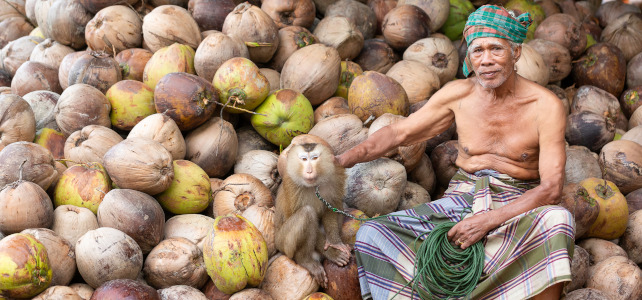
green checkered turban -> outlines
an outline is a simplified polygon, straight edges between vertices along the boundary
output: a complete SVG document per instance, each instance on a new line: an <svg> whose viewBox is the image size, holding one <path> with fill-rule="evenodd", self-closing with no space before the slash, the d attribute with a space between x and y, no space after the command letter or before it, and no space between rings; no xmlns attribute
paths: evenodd
<svg viewBox="0 0 642 300"><path fill-rule="evenodd" d="M469 47L474 39L484 37L494 37L506 39L513 42L521 44L526 37L528 27L532 22L531 15L527 12L520 15L516 18L510 15L508 11L503 7L492 5L483 5L469 16L464 29L463 35ZM467 54L463 66L463 74L467 77L472 69Z"/></svg>

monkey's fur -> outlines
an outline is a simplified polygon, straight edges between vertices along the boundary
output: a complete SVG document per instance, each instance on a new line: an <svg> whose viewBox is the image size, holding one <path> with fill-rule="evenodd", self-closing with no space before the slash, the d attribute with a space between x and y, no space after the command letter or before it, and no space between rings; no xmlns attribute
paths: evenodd
<svg viewBox="0 0 642 300"><path fill-rule="evenodd" d="M277 193L275 217L275 245L278 250L301 266L307 269L315 280L323 287L327 287L327 277L321 262L320 254L340 266L346 265L350 257L350 247L341 241L340 230L343 220L343 216L328 209L324 204L315 194L315 189L318 185L321 196L333 206L339 209L343 208L343 200L346 178L345 169L335 164L333 150L324 145L316 143L304 143L292 146L287 155L285 174L282 174L282 183Z"/></svg>

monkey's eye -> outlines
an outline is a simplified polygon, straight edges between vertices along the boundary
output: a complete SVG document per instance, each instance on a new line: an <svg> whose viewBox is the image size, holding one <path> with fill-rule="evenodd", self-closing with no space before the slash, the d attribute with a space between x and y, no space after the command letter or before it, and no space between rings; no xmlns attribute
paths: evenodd
<svg viewBox="0 0 642 300"><path fill-rule="evenodd" d="M301 160L306 161L307 161L307 157L301 157Z"/></svg>
<svg viewBox="0 0 642 300"><path fill-rule="evenodd" d="M318 159L318 155L312 155L311 158L311 160L317 160Z"/></svg>

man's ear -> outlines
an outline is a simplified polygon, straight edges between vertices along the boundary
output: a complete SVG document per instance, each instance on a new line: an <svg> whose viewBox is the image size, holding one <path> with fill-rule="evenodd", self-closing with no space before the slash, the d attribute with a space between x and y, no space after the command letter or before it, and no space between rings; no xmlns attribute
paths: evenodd
<svg viewBox="0 0 642 300"><path fill-rule="evenodd" d="M520 60L522 49L522 44L520 44L515 48L514 53L515 63Z"/></svg>

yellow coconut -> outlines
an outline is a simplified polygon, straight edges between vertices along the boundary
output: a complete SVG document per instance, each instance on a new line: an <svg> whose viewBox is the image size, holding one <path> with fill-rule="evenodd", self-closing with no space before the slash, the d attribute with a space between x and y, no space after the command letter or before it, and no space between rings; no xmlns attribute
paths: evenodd
<svg viewBox="0 0 642 300"><path fill-rule="evenodd" d="M610 181L597 178L588 178L578 183L585 188L588 193L588 197L598 202L600 210L596 220L587 232L586 237L595 237L610 240L619 238L626 231L628 220L628 206L625 198L614 183Z"/></svg>

